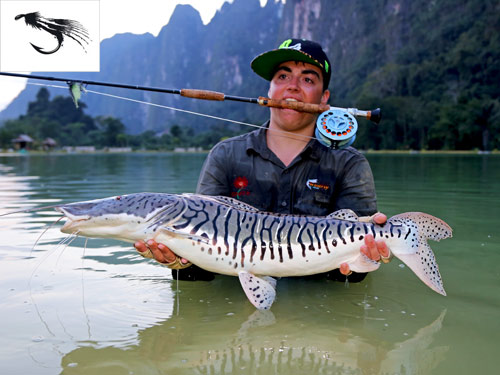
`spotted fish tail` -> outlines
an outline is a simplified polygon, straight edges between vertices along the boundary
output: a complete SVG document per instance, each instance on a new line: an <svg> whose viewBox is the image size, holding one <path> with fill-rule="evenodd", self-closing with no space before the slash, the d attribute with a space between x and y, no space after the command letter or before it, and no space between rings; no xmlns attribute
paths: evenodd
<svg viewBox="0 0 500 375"><path fill-rule="evenodd" d="M446 295L442 280L434 254L427 242L428 239L438 241L452 236L452 229L442 220L428 214L417 212L408 212L391 217L387 223L391 225L405 227L404 241L390 247L394 255L402 261L428 286L439 294Z"/></svg>

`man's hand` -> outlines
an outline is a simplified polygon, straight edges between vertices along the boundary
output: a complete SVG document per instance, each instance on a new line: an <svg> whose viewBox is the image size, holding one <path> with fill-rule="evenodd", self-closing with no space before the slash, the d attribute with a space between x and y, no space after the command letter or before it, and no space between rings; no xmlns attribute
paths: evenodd
<svg viewBox="0 0 500 375"><path fill-rule="evenodd" d="M365 243L361 246L360 251L369 258L375 261L381 261L388 262L390 254L390 252L384 240L379 240L375 241L372 234L367 234L364 241ZM377 213L371 217L370 221L376 224L381 225L385 224L387 220L387 216L381 213ZM348 263L342 263L340 266L340 272L347 276L351 273Z"/></svg>
<svg viewBox="0 0 500 375"><path fill-rule="evenodd" d="M157 243L156 241L152 240L148 240L147 243L140 241L136 242L134 246L141 256L148 258L154 259L158 262L167 266L174 265L176 264L178 258L176 254L171 251L168 247L161 243ZM181 266L189 266L190 262L184 258L180 258L180 268L184 268Z"/></svg>

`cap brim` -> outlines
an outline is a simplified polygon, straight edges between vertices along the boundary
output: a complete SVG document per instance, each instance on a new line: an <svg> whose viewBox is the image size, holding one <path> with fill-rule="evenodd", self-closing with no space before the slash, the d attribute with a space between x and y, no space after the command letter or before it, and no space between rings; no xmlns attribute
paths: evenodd
<svg viewBox="0 0 500 375"><path fill-rule="evenodd" d="M291 61L298 61L312 64L318 67L322 70L325 68L316 60L311 57L307 54L299 50L284 48L266 52L256 57L251 63L251 67L256 74L269 81L271 81L278 65L284 62Z"/></svg>

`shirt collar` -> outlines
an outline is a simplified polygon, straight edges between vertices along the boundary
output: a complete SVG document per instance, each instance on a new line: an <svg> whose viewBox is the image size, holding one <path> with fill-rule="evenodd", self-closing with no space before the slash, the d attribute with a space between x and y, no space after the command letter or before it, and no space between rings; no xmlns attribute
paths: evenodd
<svg viewBox="0 0 500 375"><path fill-rule="evenodd" d="M267 146L266 137L266 131L269 126L269 120L263 124L264 129L263 127L251 133L247 140L246 149L247 153L253 151L259 154L263 157L269 159L271 152ZM311 139L308 143L304 149L300 154L301 158L309 158L315 160L319 160L321 156L324 151L328 150L328 148L324 146L316 139Z"/></svg>
<svg viewBox="0 0 500 375"><path fill-rule="evenodd" d="M266 137L266 131L269 126L269 120L261 126L266 128L261 128L251 133L247 140L246 149L247 153L253 151L257 153L266 158L269 158L271 152L267 146Z"/></svg>

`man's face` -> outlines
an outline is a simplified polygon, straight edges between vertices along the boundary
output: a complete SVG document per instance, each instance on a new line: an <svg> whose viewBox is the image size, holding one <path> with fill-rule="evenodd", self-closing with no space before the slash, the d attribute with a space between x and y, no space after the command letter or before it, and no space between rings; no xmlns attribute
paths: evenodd
<svg viewBox="0 0 500 375"><path fill-rule="evenodd" d="M326 104L329 97L329 90L323 91L323 77L320 69L314 65L307 63L291 61L280 64L271 81L268 93L269 97L273 99L288 100L295 100L308 103L321 104ZM301 130L307 127L313 127L318 114L312 114L286 109L271 108L271 125L275 125L284 130L292 131Z"/></svg>

